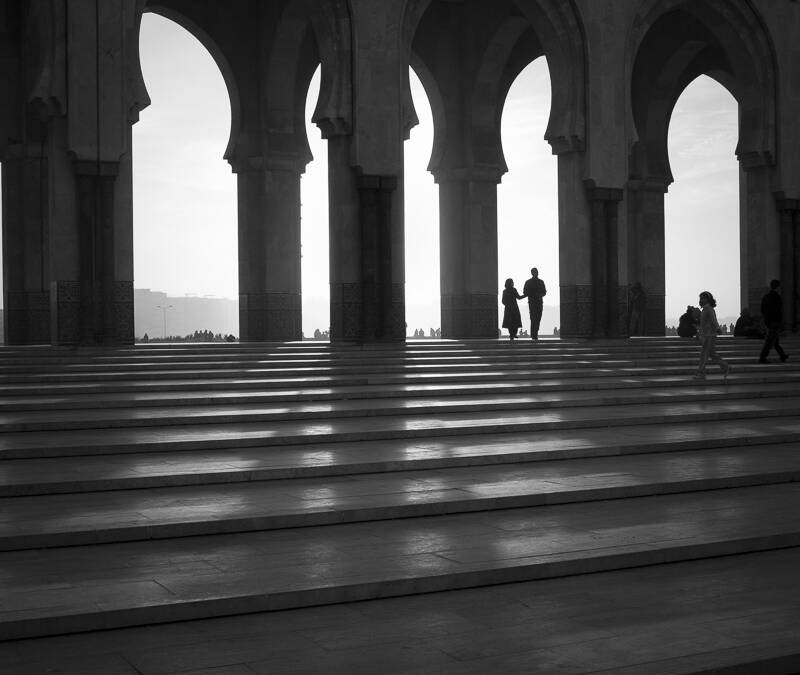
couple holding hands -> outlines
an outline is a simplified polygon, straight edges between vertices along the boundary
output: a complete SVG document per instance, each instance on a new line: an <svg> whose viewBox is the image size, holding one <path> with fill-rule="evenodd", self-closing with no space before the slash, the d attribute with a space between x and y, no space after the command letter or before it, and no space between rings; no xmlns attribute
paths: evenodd
<svg viewBox="0 0 800 675"><path fill-rule="evenodd" d="M507 279L503 290L502 301L504 312L502 327L508 329L510 340L516 339L518 330L523 326L517 301L524 298L528 299L531 324L531 337L532 341L538 341L538 335L543 309L543 298L546 293L545 283L538 276L538 268L531 268L531 278L525 282L522 295L520 295L514 285L513 279Z"/></svg>

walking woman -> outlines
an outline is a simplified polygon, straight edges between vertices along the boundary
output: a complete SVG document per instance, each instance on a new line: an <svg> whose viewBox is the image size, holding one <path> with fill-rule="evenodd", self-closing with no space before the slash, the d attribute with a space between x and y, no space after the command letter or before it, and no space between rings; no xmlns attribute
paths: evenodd
<svg viewBox="0 0 800 675"><path fill-rule="evenodd" d="M717 353L715 347L716 338L719 328L715 310L716 302L712 294L706 290L699 294L699 303L701 310L699 329L698 333L701 341L701 350L699 366L694 379L705 380L705 371L706 365L709 360L719 365L723 372L723 382L728 378L731 368Z"/></svg>
<svg viewBox="0 0 800 675"><path fill-rule="evenodd" d="M513 280L509 278L505 282L505 288L502 295L502 304L505 306L502 327L508 329L510 340L516 339L518 330L522 327L521 315L516 301L523 298L514 286Z"/></svg>

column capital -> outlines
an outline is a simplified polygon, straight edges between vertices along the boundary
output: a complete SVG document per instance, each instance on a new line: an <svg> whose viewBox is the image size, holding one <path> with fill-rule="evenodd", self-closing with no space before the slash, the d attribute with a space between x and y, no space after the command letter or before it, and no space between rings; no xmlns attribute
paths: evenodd
<svg viewBox="0 0 800 675"><path fill-rule="evenodd" d="M503 174L507 172L507 168L496 165L477 165L470 167L461 167L441 168L433 170L434 179L437 184L448 182L482 182L500 184Z"/></svg>
<svg viewBox="0 0 800 675"><path fill-rule="evenodd" d="M785 192L780 191L774 193L776 205L778 211L796 211L800 210L800 197L793 198L787 196Z"/></svg>
<svg viewBox="0 0 800 675"><path fill-rule="evenodd" d="M112 161L98 161L83 160L75 158L74 163L75 169L77 174L85 176L110 176L115 177L119 174L120 163Z"/></svg>
<svg viewBox="0 0 800 675"><path fill-rule="evenodd" d="M585 152L585 139L581 136L558 136L558 137L546 139L551 146L553 155L560 155L564 154Z"/></svg>
<svg viewBox="0 0 800 675"><path fill-rule="evenodd" d="M738 154L737 157L743 170L748 171L761 168L775 166L775 159L773 153L769 150L754 150Z"/></svg>
<svg viewBox="0 0 800 675"><path fill-rule="evenodd" d="M323 139L327 140L336 136L348 136L352 135L352 124L350 120L343 117L334 117L328 116L326 117L312 117L312 121L320 130Z"/></svg>
<svg viewBox="0 0 800 675"><path fill-rule="evenodd" d="M391 192L397 190L398 181L398 177L390 175L386 176L361 174L358 178L357 184L359 189L366 190L377 190Z"/></svg>
<svg viewBox="0 0 800 675"><path fill-rule="evenodd" d="M591 201L598 201L619 202L623 200L624 194L624 190L620 188L603 187L597 186L593 179L587 179L583 181L586 189L588 199Z"/></svg>
<svg viewBox="0 0 800 675"><path fill-rule="evenodd" d="M672 181L671 179L664 177L648 177L646 178L639 178L628 180L627 187L632 190L647 192L656 192L664 194L668 192L669 186Z"/></svg>
<svg viewBox="0 0 800 675"><path fill-rule="evenodd" d="M272 154L267 156L261 155L242 157L232 157L228 159L230 165L233 173L238 174L252 172L264 172L268 171L287 172L301 174L305 173L305 168L308 162L295 154L290 154Z"/></svg>

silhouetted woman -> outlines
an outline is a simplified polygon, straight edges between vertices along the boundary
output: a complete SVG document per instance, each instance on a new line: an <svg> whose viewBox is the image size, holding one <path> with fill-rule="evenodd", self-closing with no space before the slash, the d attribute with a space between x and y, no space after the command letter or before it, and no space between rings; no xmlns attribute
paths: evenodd
<svg viewBox="0 0 800 675"><path fill-rule="evenodd" d="M706 290L699 294L699 303L701 310L699 329L699 336L702 344L699 366L695 379L704 380L706 363L710 360L719 365L723 372L723 377L725 381L732 368L716 353L715 344L719 327L715 310L716 302L712 294Z"/></svg>
<svg viewBox="0 0 800 675"><path fill-rule="evenodd" d="M502 297L502 304L505 306L502 327L508 329L510 340L516 339L518 330L522 327L521 315L516 301L523 298L514 286L513 280L509 278L505 282L505 287Z"/></svg>

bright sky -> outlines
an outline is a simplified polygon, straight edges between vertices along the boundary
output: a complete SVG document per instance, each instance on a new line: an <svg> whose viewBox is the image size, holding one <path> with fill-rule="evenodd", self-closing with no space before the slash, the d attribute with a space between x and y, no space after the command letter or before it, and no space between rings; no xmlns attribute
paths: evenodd
<svg viewBox="0 0 800 675"><path fill-rule="evenodd" d="M176 24L157 15L145 14L141 23L141 57L143 73L152 102L134 128L134 224L135 286L179 296L189 294L237 298L237 246L236 177L222 158L230 133L230 104L222 77L212 58L197 40ZM717 296L719 317L736 316L739 310L738 247L738 167L735 157L737 110L733 97L715 82L703 76L690 85L678 101L670 128L669 151L675 179L666 200L667 321L673 324L688 303L696 304L698 291L708 289ZM558 271L556 160L543 138L550 108L550 83L545 59L541 58L527 67L511 88L502 119L503 144L509 170L498 189L499 287L509 275L520 285L534 264L548 284L550 305L557 303ZM406 288L408 329L439 327L438 222L438 190L426 169L432 146L432 115L421 85L412 72L412 93L420 122L406 143ZM309 140L314 157L302 180L302 230L304 333L328 326L327 158L317 127L308 125ZM308 95L308 120L317 98L318 79L316 75Z"/></svg>

